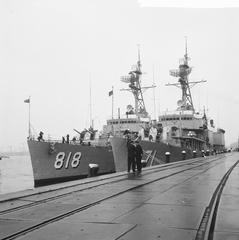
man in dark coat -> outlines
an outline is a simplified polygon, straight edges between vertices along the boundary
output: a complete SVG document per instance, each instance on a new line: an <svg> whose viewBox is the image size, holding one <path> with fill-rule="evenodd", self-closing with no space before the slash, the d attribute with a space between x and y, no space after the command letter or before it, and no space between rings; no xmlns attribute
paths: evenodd
<svg viewBox="0 0 239 240"><path fill-rule="evenodd" d="M66 137L66 143L69 144L70 143L69 138L69 134L67 134Z"/></svg>
<svg viewBox="0 0 239 240"><path fill-rule="evenodd" d="M139 141L136 141L135 144L136 144L135 149L135 155L137 168L138 172L141 172L142 168L142 164L141 162L143 154L143 151L141 145L140 146Z"/></svg>
<svg viewBox="0 0 239 240"><path fill-rule="evenodd" d="M39 135L37 139L39 140L37 141L44 141L43 136L44 133L41 131L40 131Z"/></svg>
<svg viewBox="0 0 239 240"><path fill-rule="evenodd" d="M127 144L128 150L128 172L130 172L131 168L131 166L134 173L135 171L135 146L134 146L132 141L130 139Z"/></svg>

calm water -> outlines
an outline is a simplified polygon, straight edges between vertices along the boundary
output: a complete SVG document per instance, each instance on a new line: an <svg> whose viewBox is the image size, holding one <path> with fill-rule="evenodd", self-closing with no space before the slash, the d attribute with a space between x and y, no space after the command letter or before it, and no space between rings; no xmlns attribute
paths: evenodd
<svg viewBox="0 0 239 240"><path fill-rule="evenodd" d="M34 184L33 175L30 157L31 156L28 155L24 156L12 156L9 158L3 158L0 162L0 194L10 193L11 192L15 192L28 189L32 189L34 188Z"/></svg>

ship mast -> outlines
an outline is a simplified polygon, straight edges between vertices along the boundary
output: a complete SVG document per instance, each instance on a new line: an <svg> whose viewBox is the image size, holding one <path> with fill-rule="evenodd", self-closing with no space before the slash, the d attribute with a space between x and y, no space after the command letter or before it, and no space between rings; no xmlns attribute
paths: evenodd
<svg viewBox="0 0 239 240"><path fill-rule="evenodd" d="M195 85L199 83L206 82L205 80L190 82L189 83L188 77L191 72L192 68L191 67L190 68L188 63L190 59L188 56L187 43L187 38L185 38L185 53L184 58L180 60L180 62L179 69L174 70L170 70L170 75L174 77L178 77L179 78L178 83L168 84L165 85L168 86L175 86L181 88L182 92L182 96L181 100L178 101L178 110L190 110L194 113L195 111L192 98L191 91L190 89Z"/></svg>
<svg viewBox="0 0 239 240"><path fill-rule="evenodd" d="M146 110L144 101L143 96L142 90L145 89L152 88L156 87L154 85L146 87L141 87L141 83L142 73L141 68L140 49L138 45L138 58L137 65L133 66L132 69L127 76L122 76L121 79L122 82L129 83L129 88L127 89L121 89L121 91L128 91L132 92L133 95L135 100L135 107L134 114L138 117L148 117L148 114Z"/></svg>

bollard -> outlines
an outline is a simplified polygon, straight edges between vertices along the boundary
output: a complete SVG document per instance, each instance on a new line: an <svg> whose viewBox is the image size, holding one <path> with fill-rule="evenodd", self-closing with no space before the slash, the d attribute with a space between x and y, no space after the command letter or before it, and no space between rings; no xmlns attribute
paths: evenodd
<svg viewBox="0 0 239 240"><path fill-rule="evenodd" d="M97 164L90 163L89 166L88 171L89 169L88 176L89 177L97 176L99 168L99 165Z"/></svg>
<svg viewBox="0 0 239 240"><path fill-rule="evenodd" d="M181 153L182 153L182 160L186 160L186 151L183 150Z"/></svg>
<svg viewBox="0 0 239 240"><path fill-rule="evenodd" d="M206 156L209 156L210 154L210 150L206 150Z"/></svg>
<svg viewBox="0 0 239 240"><path fill-rule="evenodd" d="M146 167L147 165L147 161L144 159L141 160L142 167Z"/></svg>
<svg viewBox="0 0 239 240"><path fill-rule="evenodd" d="M200 156L204 157L205 155L205 154L204 150L201 150L202 155Z"/></svg>
<svg viewBox="0 0 239 240"><path fill-rule="evenodd" d="M166 162L167 163L171 162L170 161L170 152L165 152Z"/></svg>
<svg viewBox="0 0 239 240"><path fill-rule="evenodd" d="M193 158L196 158L197 157L197 153L194 149L193 154Z"/></svg>

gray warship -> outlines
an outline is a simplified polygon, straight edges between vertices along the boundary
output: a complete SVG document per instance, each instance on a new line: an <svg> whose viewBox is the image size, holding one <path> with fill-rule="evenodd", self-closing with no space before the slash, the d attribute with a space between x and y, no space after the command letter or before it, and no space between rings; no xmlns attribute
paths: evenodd
<svg viewBox="0 0 239 240"><path fill-rule="evenodd" d="M168 112L159 116L157 120L152 120L146 109L143 96L142 90L151 88L156 86L142 87L142 66L139 51L137 64L133 68L128 75L121 78L121 81L128 84L128 88L123 90L131 92L134 97L134 107L129 103L125 116L121 117L108 119L106 124L103 128L102 136L98 134L91 128L82 132L72 141L62 142L62 140L48 140L36 139L29 134L28 143L32 166L35 186L50 184L82 178L92 175L90 171L94 169L95 175L112 173L127 170L127 141L130 137L133 140L139 140L144 152L142 161L144 166L150 166L167 162L171 162L183 160L204 155L214 154L222 152L225 146L223 129L215 128L213 120L209 120L205 113L200 114L195 111L190 90L190 87L200 82L189 82L188 77L192 69L189 65L189 59L186 46L184 58L182 59L178 69L170 71L170 75L178 78L178 82L170 85L175 85L181 88L182 92L182 98L178 102L178 108L173 112Z"/></svg>
<svg viewBox="0 0 239 240"><path fill-rule="evenodd" d="M128 105L125 117L117 119L108 120L105 132L110 131L110 125L114 127L114 137L110 139L113 151L116 169L125 170L127 165L127 142L129 139L133 140L140 140L140 143L145 153L148 153L148 160L150 160L152 165L168 162L180 161L187 159L220 153L224 151L225 147L224 135L225 131L220 128L215 128L213 120L208 118L204 110L201 114L195 110L191 93L190 88L198 83L205 82L205 80L193 82L188 81L192 69L189 65L189 60L186 42L184 58L180 60L178 69L169 71L171 76L178 78L178 83L168 84L176 86L180 88L182 92L182 97L177 103L177 109L173 111L162 114L156 120L152 120L146 110L142 90L154 87L155 86L146 87L142 87L142 75L140 53L138 53L138 60L132 71L126 76L121 78L121 81L128 84L128 89L123 89L132 93L134 97L134 108L130 105Z"/></svg>

